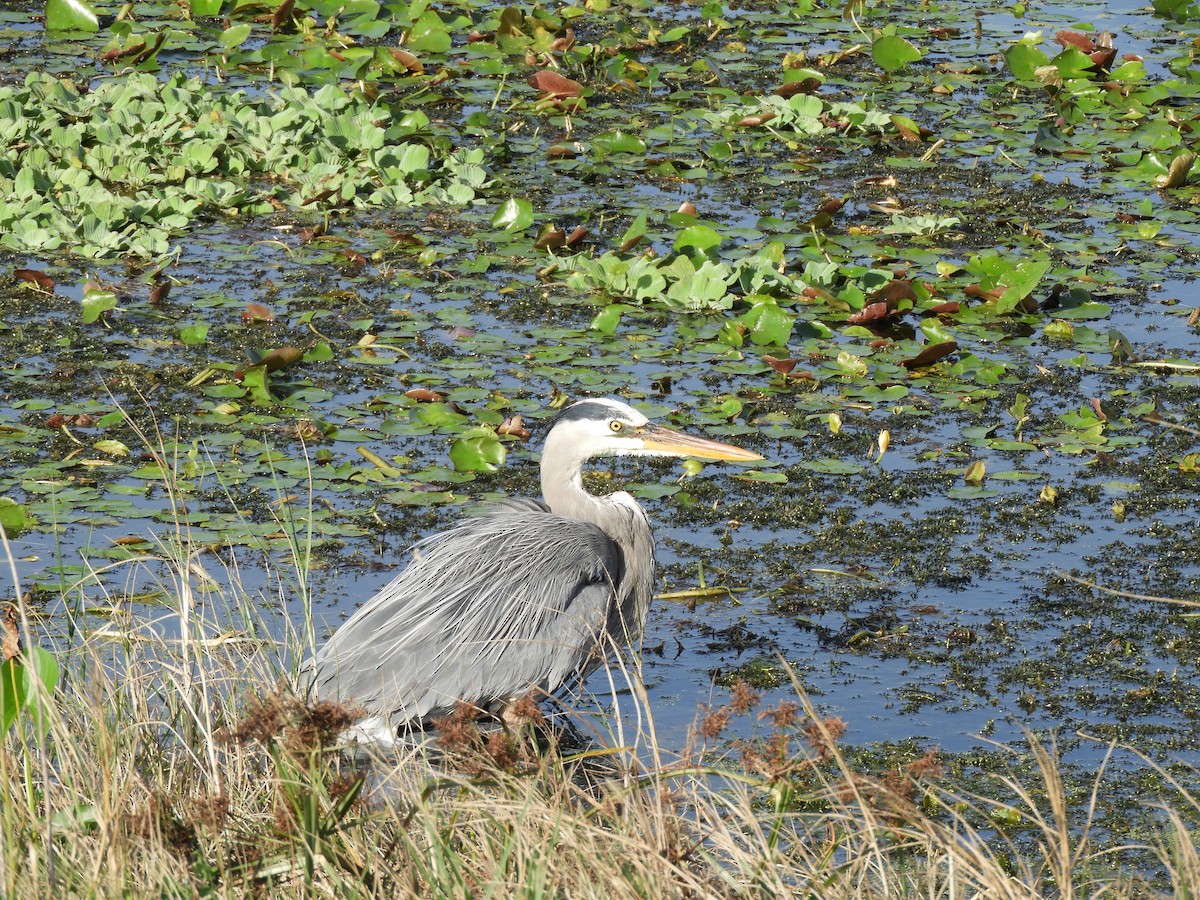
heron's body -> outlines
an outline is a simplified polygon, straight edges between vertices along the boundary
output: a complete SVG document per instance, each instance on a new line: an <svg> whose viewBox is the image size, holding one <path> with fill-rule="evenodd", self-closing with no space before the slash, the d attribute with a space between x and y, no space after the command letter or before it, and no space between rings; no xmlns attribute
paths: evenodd
<svg viewBox="0 0 1200 900"><path fill-rule="evenodd" d="M621 647L639 642L651 600L655 573L653 538L648 520L634 499L624 491L599 498L586 492L582 484L582 462L600 455L686 455L722 459L761 459L757 454L654 426L632 408L610 400L585 400L566 408L555 421L542 452L543 502L516 500L494 506L414 545L412 563L343 624L311 661L314 695L361 706L376 718L373 735L395 734L396 725L420 725L452 712L459 700L490 710L533 689L549 693L585 675Z"/></svg>

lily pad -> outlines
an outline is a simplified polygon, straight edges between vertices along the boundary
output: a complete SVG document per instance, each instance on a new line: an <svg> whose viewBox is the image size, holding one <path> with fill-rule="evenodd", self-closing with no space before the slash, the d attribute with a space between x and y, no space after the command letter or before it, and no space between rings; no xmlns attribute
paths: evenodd
<svg viewBox="0 0 1200 900"><path fill-rule="evenodd" d="M99 29L99 19L92 5L84 0L47 0L45 8L45 23L48 30L95 32Z"/></svg>
<svg viewBox="0 0 1200 900"><path fill-rule="evenodd" d="M903 38L893 34L880 36L871 44L871 55L876 64L889 74L897 72L904 68L908 65L921 59L924 55L915 45Z"/></svg>

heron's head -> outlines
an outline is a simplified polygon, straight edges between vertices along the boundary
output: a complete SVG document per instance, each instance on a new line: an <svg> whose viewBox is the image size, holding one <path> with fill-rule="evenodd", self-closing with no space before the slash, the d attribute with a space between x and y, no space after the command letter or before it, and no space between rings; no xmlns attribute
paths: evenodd
<svg viewBox="0 0 1200 900"><path fill-rule="evenodd" d="M580 460L603 456L666 456L733 461L754 461L764 459L759 454L727 444L656 425L632 407L613 399L586 399L567 406L554 418L546 446L546 454L568 454Z"/></svg>

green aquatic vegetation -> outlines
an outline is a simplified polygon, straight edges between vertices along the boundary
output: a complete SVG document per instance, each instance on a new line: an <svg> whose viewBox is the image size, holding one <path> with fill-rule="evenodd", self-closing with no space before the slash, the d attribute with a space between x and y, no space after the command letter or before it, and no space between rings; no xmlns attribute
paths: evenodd
<svg viewBox="0 0 1200 900"><path fill-rule="evenodd" d="M915 237L936 235L950 230L961 224L961 219L955 216L907 216L898 214L892 217L891 224L884 227L881 231L886 234L893 234L910 235Z"/></svg>
<svg viewBox="0 0 1200 900"><path fill-rule="evenodd" d="M506 449L494 430L483 425L463 432L454 442L449 452L449 457L456 471L463 472L495 472L504 464Z"/></svg>
<svg viewBox="0 0 1200 900"><path fill-rule="evenodd" d="M198 79L176 74L162 82L151 75L133 74L83 93L70 81L35 72L20 86L0 86L0 129L7 151L0 161L0 245L22 251L66 249L88 258L120 253L157 258L167 254L171 239L216 216L260 216L281 208L306 211L470 203L490 181L482 151L454 147L430 134L428 117L420 111L399 110L331 85L314 92L286 87L266 97L252 98L240 91L214 91Z"/></svg>
<svg viewBox="0 0 1200 900"><path fill-rule="evenodd" d="M1155 13L1181 23L1186 22L1200 18L1200 5L1190 0L1152 0L1152 7Z"/></svg>
<svg viewBox="0 0 1200 900"><path fill-rule="evenodd" d="M92 5L84 0L47 0L45 7L45 21L48 30L69 30L87 32L95 32L100 28L97 14Z"/></svg>
<svg viewBox="0 0 1200 900"><path fill-rule="evenodd" d="M910 64L919 61L925 54L911 42L894 33L884 33L875 38L871 45L871 56L874 62L887 73L892 74L900 71Z"/></svg>
<svg viewBox="0 0 1200 900"><path fill-rule="evenodd" d="M1045 38L1041 32L1030 32L1005 51L1005 60L1014 77L1024 84L1040 84L1058 119L1040 126L1034 144L1041 151L1063 154L1094 153L1114 168L1119 177L1164 188L1179 188L1191 181L1191 136L1174 111L1180 105L1194 102L1200 94L1191 55L1170 60L1166 68L1177 77L1152 77L1141 58L1128 59L1113 67L1119 51L1119 38L1107 33L1093 36L1060 30L1054 39L1064 48L1052 58L1042 48ZM1156 231L1143 236L1154 238Z"/></svg>
<svg viewBox="0 0 1200 900"><path fill-rule="evenodd" d="M911 120L897 117L873 108L868 101L846 102L828 100L814 94L800 93L786 98L775 94L760 97L751 105L731 104L708 115L707 119L715 127L728 130L734 128L760 128L777 137L795 141L833 134L851 138L862 135L899 135L898 125L907 124L911 133L918 130Z"/></svg>
<svg viewBox="0 0 1200 900"><path fill-rule="evenodd" d="M685 254L666 261L643 256L624 258L616 254L607 254L594 259L580 256L565 259L561 267L568 272L566 284L580 293L597 293L609 299L623 299L660 304L669 308L685 310L712 310L729 308L734 300L728 290L734 273L730 266L705 260L697 262Z"/></svg>
<svg viewBox="0 0 1200 900"><path fill-rule="evenodd" d="M16 501L9 497L0 496L0 528L8 539L13 540L27 527L28 521L24 507Z"/></svg>

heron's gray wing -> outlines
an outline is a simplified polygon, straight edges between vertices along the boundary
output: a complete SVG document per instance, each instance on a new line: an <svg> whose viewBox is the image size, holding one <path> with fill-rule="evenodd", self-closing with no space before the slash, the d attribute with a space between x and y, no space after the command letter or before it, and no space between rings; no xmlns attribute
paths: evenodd
<svg viewBox="0 0 1200 900"><path fill-rule="evenodd" d="M311 661L316 696L345 700L403 720L426 719L451 711L459 698L481 706L522 694L532 686L551 692L607 653L605 631L610 607L623 577L624 562L619 547L596 525L547 513L541 505L511 504L468 519L415 545L411 564L349 619Z"/></svg>

